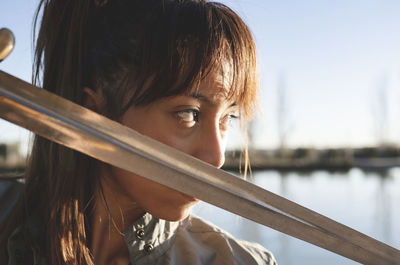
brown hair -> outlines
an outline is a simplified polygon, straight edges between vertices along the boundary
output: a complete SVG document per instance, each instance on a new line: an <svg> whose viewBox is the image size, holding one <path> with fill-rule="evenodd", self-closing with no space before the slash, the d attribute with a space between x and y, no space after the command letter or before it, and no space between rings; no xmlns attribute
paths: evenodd
<svg viewBox="0 0 400 265"><path fill-rule="evenodd" d="M256 101L258 89L255 48L250 31L237 14L223 4L201 0L68 0L41 0L37 13L36 22L42 10L43 15L37 40L34 70L34 82L45 89L81 104L84 86L102 93L106 101L101 113L117 121L130 105L144 105L164 97L191 92L210 71L223 70L223 64L229 63L232 78L230 95L240 106L241 116L245 119L250 117ZM30 219L40 219L45 228L43 247L37 242L31 242L37 252L51 264L94 264L89 249L90 220L93 196L99 185L95 167L96 161L86 156L40 137L36 135L26 175L25 190L13 212L2 226L0 238L0 256L6 255L6 243L9 236L16 227L23 225ZM36 241L29 236L29 241Z"/></svg>

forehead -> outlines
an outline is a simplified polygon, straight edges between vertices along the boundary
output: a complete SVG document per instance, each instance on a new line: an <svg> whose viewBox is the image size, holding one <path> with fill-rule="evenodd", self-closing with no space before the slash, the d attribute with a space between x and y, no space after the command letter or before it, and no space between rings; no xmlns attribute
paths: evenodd
<svg viewBox="0 0 400 265"><path fill-rule="evenodd" d="M225 67L219 67L215 69L209 71L204 78L199 81L195 87L186 92L191 95L203 95L212 101L227 101L232 102L236 101L234 94L234 88L232 84L232 70L225 65Z"/></svg>

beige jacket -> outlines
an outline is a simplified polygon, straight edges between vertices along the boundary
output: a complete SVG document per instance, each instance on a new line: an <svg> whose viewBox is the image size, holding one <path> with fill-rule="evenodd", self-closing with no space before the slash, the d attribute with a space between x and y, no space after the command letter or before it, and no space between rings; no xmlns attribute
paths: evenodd
<svg viewBox="0 0 400 265"><path fill-rule="evenodd" d="M187 264L196 265L220 265L224 264L273 265L277 264L272 254L260 245L235 239L226 232L198 217L192 215L180 222L170 222L158 219L146 213L142 218L136 221L131 227L124 231L125 237L124 237L129 249L131 264L144 265L150 264L165 265Z"/></svg>
<svg viewBox="0 0 400 265"><path fill-rule="evenodd" d="M277 265L273 255L259 244L238 240L234 238L226 232L196 216L191 215L182 221L178 222L170 222L156 218L147 213L139 219L124 231L124 238L129 251L131 264L136 265L231 265ZM37 255L34 248L26 245L25 237L21 229L17 229L8 240L9 265L26 264L45 265L46 261ZM16 199L22 183L0 181L0 209L8 212ZM39 220L33 220L26 225L35 240L43 239L44 228Z"/></svg>

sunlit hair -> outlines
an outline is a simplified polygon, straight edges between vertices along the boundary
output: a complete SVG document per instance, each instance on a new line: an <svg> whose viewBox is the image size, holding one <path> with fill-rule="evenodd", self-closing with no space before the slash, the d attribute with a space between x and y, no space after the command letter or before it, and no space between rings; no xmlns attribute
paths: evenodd
<svg viewBox="0 0 400 265"><path fill-rule="evenodd" d="M196 88L198 83L211 71L222 70L222 64L229 64L232 82L229 94L239 105L246 119L252 111L257 92L256 58L254 44L250 31L237 14L223 4L205 1L159 0L134 1L130 0L113 0L100 5L86 1L79 7L72 0L64 3L51 3L45 7L45 11L49 8L58 9L63 13L45 12L43 19L53 21L60 15L69 15L72 24L69 30L56 34L53 27L42 27L38 40L36 62L36 69L41 69L42 64L53 64L54 68L46 67L43 72L43 87L80 103L83 86L102 91L107 101L105 107L106 114L114 118L121 116L131 104L144 105L161 98L184 93ZM65 72L58 70L67 66L75 66ZM56 45L53 50L47 51L49 43ZM84 15L84 4L90 12ZM81 56L74 56L78 50ZM41 75L36 71L36 79ZM90 17L89 23L84 19Z"/></svg>
<svg viewBox="0 0 400 265"><path fill-rule="evenodd" d="M84 101L83 87L87 87L102 94L105 100L102 108L95 111L118 121L131 105L145 105L162 98L175 95L191 93L199 88L199 84L211 72L219 72L228 78L230 84L227 97L239 105L241 117L245 120L250 117L256 102L258 88L255 47L250 31L237 14L223 4L199 0L41 0L36 17L36 23L42 13L42 19L37 37L34 71L34 82L43 88L80 104ZM27 236L27 244L33 243L34 249L51 264L94 264L89 250L90 224L94 195L99 187L98 173L95 160L40 137L36 136L34 142L27 169L25 190L15 209L6 221L0 236L0 256L6 256L6 240L16 227L24 224L24 220L38 219L43 221L45 246L38 246L34 236ZM33 234L29 227L23 227L28 235Z"/></svg>

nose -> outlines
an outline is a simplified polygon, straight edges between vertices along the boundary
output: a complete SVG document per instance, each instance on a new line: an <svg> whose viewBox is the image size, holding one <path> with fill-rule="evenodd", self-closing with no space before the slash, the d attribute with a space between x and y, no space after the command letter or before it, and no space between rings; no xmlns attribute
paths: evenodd
<svg viewBox="0 0 400 265"><path fill-rule="evenodd" d="M216 167L220 168L224 164L225 160L225 154L226 140L223 134L221 133L218 122L216 122L203 127L199 134L197 139L196 150L194 156L199 159Z"/></svg>

